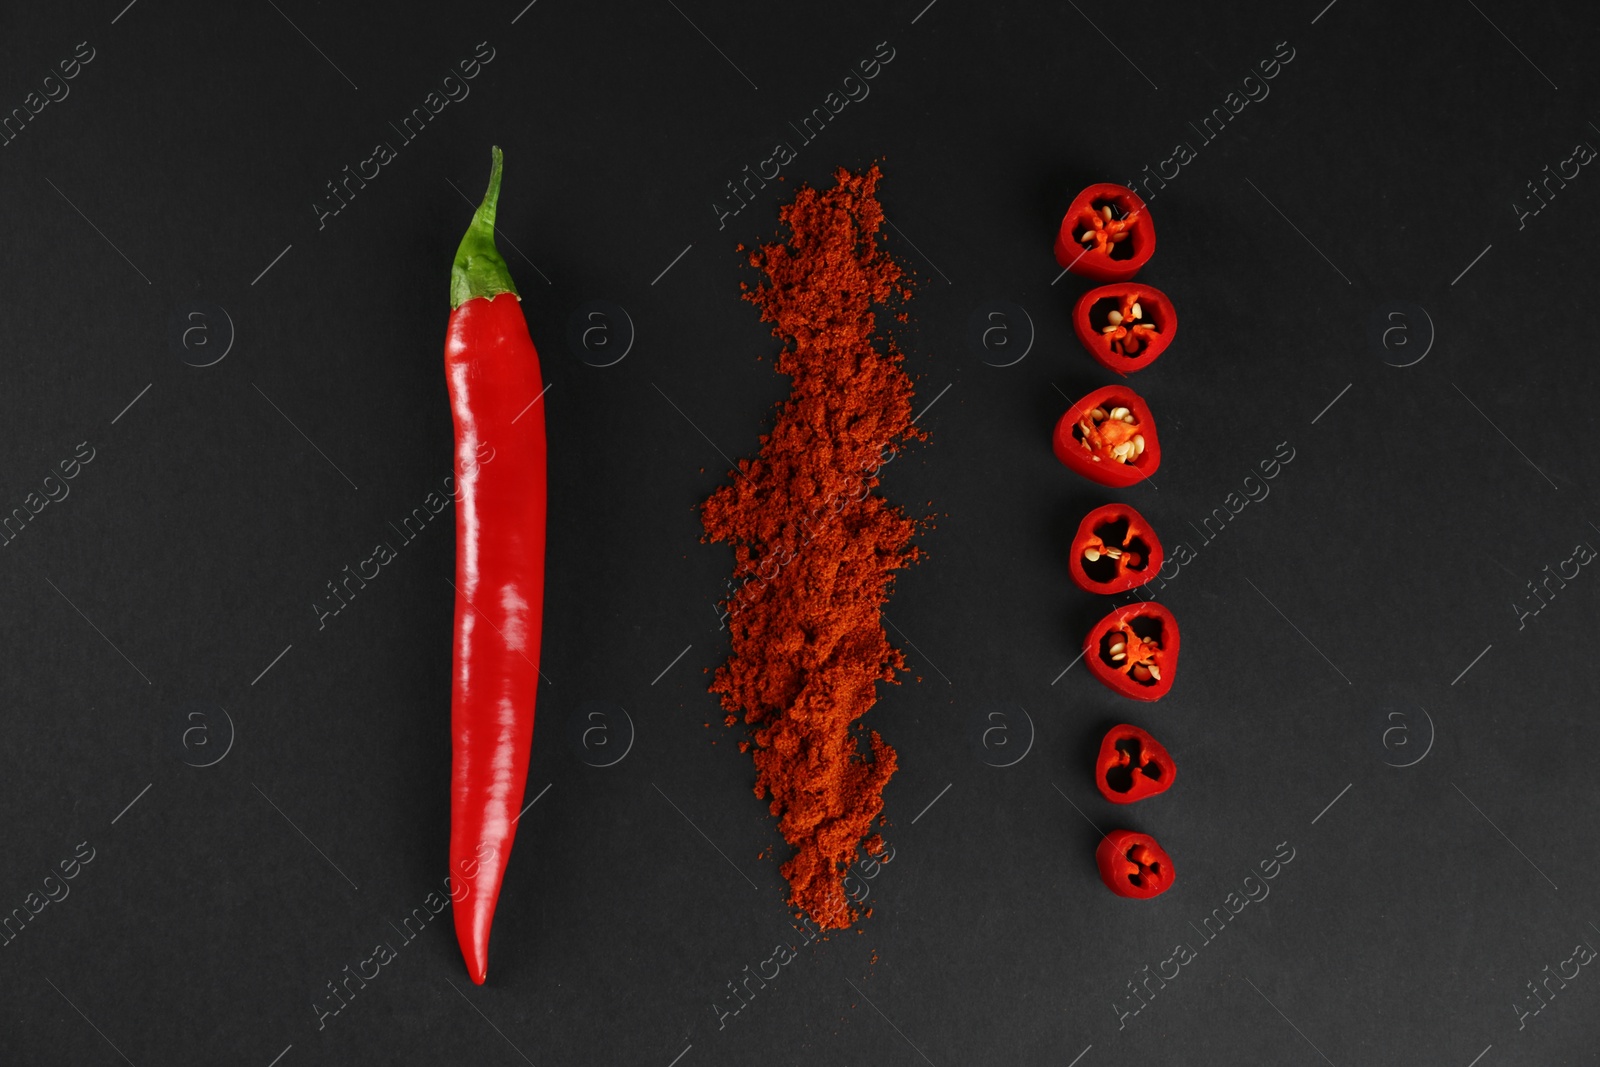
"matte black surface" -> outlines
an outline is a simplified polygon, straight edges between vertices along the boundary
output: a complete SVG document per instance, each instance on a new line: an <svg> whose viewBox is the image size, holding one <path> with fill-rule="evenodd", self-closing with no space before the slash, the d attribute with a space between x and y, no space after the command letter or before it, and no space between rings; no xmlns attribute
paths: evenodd
<svg viewBox="0 0 1600 1067"><path fill-rule="evenodd" d="M61 892L0 948L0 1062L24 1064L1059 1064L1573 1064L1594 1062L1600 985L1576 944L1599 945L1593 565L1529 591L1599 539L1592 296L1600 178L1575 160L1534 199L1527 185L1599 139L1593 15L1579 3L990 5L962 2L764 6L695 0L620 5L227 5L114 1L12 8L0 41L0 110L63 91L0 150L5 211L0 515L63 490L0 549L6 743L0 750L0 915ZM894 859L869 880L874 914L855 930L800 947L777 866L787 854L705 682L727 651L715 608L732 556L700 541L696 506L755 443L787 383L771 371L775 342L740 295L740 244L769 238L795 184L882 159L889 245L920 278L903 342L932 437L884 472L887 497L940 518L887 611L912 668L868 717L901 755L886 797ZM314 604L450 474L450 425L441 370L449 260L485 179L491 142L507 154L500 231L547 375L552 517L543 673L529 797L496 922L488 986L469 985L445 913L409 941L399 927L446 876L451 514L441 515L336 616ZM1131 382L1153 405L1165 452L1154 484L1103 493L1056 463L1047 436L1067 402L1108 379L1071 336L1069 309L1087 282L1060 274L1049 249L1064 206L1083 184L1155 174L1182 141L1194 155L1150 201L1160 246L1141 279L1166 290L1183 319L1174 347ZM1072 666L1082 634L1110 607L1069 584L1065 542L1086 509L1114 498L1135 503L1188 559L1155 595L1181 620L1184 661L1168 699L1136 707ZM1099 798L1090 765L1102 729L1121 720L1150 728L1180 765L1173 790L1128 810ZM1114 899L1091 862L1100 828L1154 832L1180 868L1176 888L1151 903ZM780 140L798 157L719 229L719 199ZM314 203L383 141L397 155L320 227ZM335 1015L326 989L382 944L396 955ZM780 943L798 951L737 1015L729 984L761 969ZM392 127L435 91L463 92L408 143ZM792 127L834 92L863 90L807 144ZM1196 127L1234 91L1257 95L1209 142ZM42 80L84 40L94 57L68 82ZM493 56L468 82L441 82L476 51ZM862 60L893 52L869 83L843 81ZM1277 851L1294 857L1268 882L1245 879ZM1243 81L1276 53L1292 56L1269 81Z"/></svg>

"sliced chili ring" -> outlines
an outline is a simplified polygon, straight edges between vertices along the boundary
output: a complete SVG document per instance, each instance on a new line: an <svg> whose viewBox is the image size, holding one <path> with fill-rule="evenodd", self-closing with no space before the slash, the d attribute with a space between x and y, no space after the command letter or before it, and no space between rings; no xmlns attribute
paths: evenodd
<svg viewBox="0 0 1600 1067"><path fill-rule="evenodd" d="M1164 560L1163 548L1152 527L1136 509L1124 504L1108 504L1090 511L1081 522L1072 543L1072 556L1069 562L1069 573L1079 587L1091 593L1116 594L1141 586L1156 576Z"/></svg>
<svg viewBox="0 0 1600 1067"><path fill-rule="evenodd" d="M1055 259L1064 269L1098 282L1126 281L1134 277L1150 258L1157 246L1154 223L1144 202L1133 189L1113 183L1099 183L1087 187L1075 197L1062 221L1054 247Z"/></svg>
<svg viewBox="0 0 1600 1067"><path fill-rule="evenodd" d="M1177 314L1169 298L1158 289L1144 285L1119 283L1097 287L1087 292L1078 300L1073 313L1074 330L1082 344L1100 364L1123 375L1148 367L1170 344L1177 330Z"/></svg>
<svg viewBox="0 0 1600 1067"><path fill-rule="evenodd" d="M1054 431L1053 448L1058 459L1069 468L1102 485L1120 487L1133 485L1153 473L1159 467L1160 451L1154 420L1146 403L1139 395L1125 386L1113 385L1095 390L1079 400L1063 414Z"/></svg>
<svg viewBox="0 0 1600 1067"><path fill-rule="evenodd" d="M1180 646L1179 628L1171 612L1153 601L1127 605L1108 614L1091 630L1084 643L1086 661L1091 673L1109 688L1125 696L1142 701L1157 701L1169 691L1175 678Z"/></svg>
<svg viewBox="0 0 1600 1067"><path fill-rule="evenodd" d="M1103 882L1116 895L1127 898L1147 899L1160 895L1175 883L1175 870L1170 857L1150 835L1124 830L1114 830L1105 836L1096 850L1096 862Z"/></svg>
<svg viewBox="0 0 1600 1067"><path fill-rule="evenodd" d="M1112 803L1129 804L1164 792L1172 786L1176 773L1175 762L1168 751L1145 730L1128 724L1114 726L1103 738L1096 764L1096 783L1102 795Z"/></svg>

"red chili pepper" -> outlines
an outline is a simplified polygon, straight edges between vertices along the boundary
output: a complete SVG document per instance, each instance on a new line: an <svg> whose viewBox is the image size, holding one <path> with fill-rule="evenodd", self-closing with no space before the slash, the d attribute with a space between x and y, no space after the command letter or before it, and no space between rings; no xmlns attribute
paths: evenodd
<svg viewBox="0 0 1600 1067"><path fill-rule="evenodd" d="M1147 520L1133 507L1121 504L1108 504L1093 510L1084 517L1073 540L1069 571L1074 581L1083 589L1091 593L1114 594L1126 591L1144 584L1156 576L1164 560L1162 545Z"/></svg>
<svg viewBox="0 0 1600 1067"><path fill-rule="evenodd" d="M1169 856L1151 836L1126 830L1114 830L1103 838L1096 851L1096 860L1102 880L1112 892L1121 897L1147 899L1160 895L1172 886L1175 880L1175 869Z"/></svg>
<svg viewBox="0 0 1600 1067"><path fill-rule="evenodd" d="M1170 345L1177 328L1177 315L1169 298L1161 291L1148 286L1119 283L1091 289L1078 300L1073 313L1073 327L1080 341L1095 359L1109 369L1124 375L1148 366Z"/></svg>
<svg viewBox="0 0 1600 1067"><path fill-rule="evenodd" d="M1106 686L1123 695L1140 701L1155 701L1165 695L1172 686L1179 658L1180 638L1178 626L1172 613L1154 601L1128 605L1111 612L1096 625L1085 639L1085 656L1090 671Z"/></svg>
<svg viewBox="0 0 1600 1067"><path fill-rule="evenodd" d="M1130 188L1112 183L1101 183L1087 187L1075 197L1062 221L1054 247L1055 258L1061 267L1098 282L1125 281L1134 277L1150 258L1156 247L1155 225L1143 200Z"/></svg>
<svg viewBox="0 0 1600 1067"><path fill-rule="evenodd" d="M1175 762L1167 750L1147 732L1134 726L1122 723L1108 731L1102 742L1096 766L1096 783L1103 796L1113 803L1128 804L1162 793L1172 786L1176 773Z"/></svg>
<svg viewBox="0 0 1600 1067"><path fill-rule="evenodd" d="M1100 484L1115 487L1131 486L1155 472L1160 463L1160 448L1152 415L1144 400L1125 386L1113 385L1098 389L1082 398L1063 414L1054 431L1053 446L1055 454L1064 465Z"/></svg>
<svg viewBox="0 0 1600 1067"><path fill-rule="evenodd" d="M494 224L502 171L502 152L496 147L487 191L456 254L451 277L451 313L445 349L445 368L455 427L456 527L457 537L453 653L450 871L456 933L472 981L485 982L491 924L524 795L533 726L542 622L546 513L546 437L540 368L514 284L494 244Z"/></svg>

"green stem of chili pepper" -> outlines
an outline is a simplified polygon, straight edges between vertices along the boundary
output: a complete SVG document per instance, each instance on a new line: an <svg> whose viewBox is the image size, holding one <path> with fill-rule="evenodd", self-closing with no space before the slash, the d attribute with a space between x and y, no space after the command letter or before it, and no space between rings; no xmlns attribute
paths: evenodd
<svg viewBox="0 0 1600 1067"><path fill-rule="evenodd" d="M511 278L506 262L496 249L494 242L494 231L503 164L502 150L496 145L492 150L492 168L487 190L458 248L452 267L450 289L452 310L458 308L469 300L478 297L492 298L502 292L520 296Z"/></svg>

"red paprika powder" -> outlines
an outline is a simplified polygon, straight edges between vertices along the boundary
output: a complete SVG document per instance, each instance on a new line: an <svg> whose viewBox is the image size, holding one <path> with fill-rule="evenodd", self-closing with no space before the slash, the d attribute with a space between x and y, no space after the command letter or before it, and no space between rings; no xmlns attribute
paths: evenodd
<svg viewBox="0 0 1600 1067"><path fill-rule="evenodd" d="M897 767L896 753L875 730L863 730L858 722L876 701L876 682L896 682L904 655L889 643L880 615L897 571L917 559L916 522L876 493L879 469L909 440L925 436L912 422L912 384L898 349L876 334L873 306L910 297L901 268L878 246L884 217L874 192L881 176L876 166L859 175L840 168L830 190L802 187L779 215L790 236L752 251L748 260L767 280L744 293L783 344L775 369L793 380L756 458L739 460L738 471L701 506L706 539L734 547L736 593L724 603L732 650L711 684L733 725L741 713L752 730L756 796L766 798L783 836L796 851L781 869L791 886L790 902L824 928L845 928L858 917L841 883L862 844L872 853L883 847L870 828L882 810L882 790Z"/></svg>

